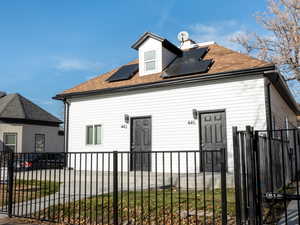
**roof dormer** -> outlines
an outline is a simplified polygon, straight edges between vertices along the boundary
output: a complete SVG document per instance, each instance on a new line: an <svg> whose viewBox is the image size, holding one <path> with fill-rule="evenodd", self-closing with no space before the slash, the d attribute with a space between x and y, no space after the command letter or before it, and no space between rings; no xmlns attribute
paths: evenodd
<svg viewBox="0 0 300 225"><path fill-rule="evenodd" d="M166 39L152 33L146 31L131 47L138 50L139 60L139 74L142 76L150 74L160 73L174 60L176 56L182 56L182 51L177 47Z"/></svg>

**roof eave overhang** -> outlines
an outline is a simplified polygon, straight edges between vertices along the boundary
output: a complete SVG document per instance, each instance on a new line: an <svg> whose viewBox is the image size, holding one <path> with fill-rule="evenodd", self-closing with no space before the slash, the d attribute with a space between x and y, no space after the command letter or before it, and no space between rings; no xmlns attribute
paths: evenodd
<svg viewBox="0 0 300 225"><path fill-rule="evenodd" d="M54 126L58 126L63 123L61 120L57 121L48 121L34 120L28 119L16 118L0 117L0 121L6 122L9 123L13 123L26 124L37 125Z"/></svg>
<svg viewBox="0 0 300 225"><path fill-rule="evenodd" d="M172 52L178 56L182 56L182 50L180 49L172 43L166 39L159 36L150 32L146 32L131 46L133 49L138 50L141 45L149 38L152 38L156 40L161 42L163 47L167 49Z"/></svg>
<svg viewBox="0 0 300 225"><path fill-rule="evenodd" d="M208 81L212 80L225 79L239 77L244 77L254 75L260 75L258 74L264 75L264 71L273 71L275 68L274 64L269 66L249 69L240 70L225 72L212 74L202 75L191 77L187 77L172 79L168 79L155 82L125 86L111 88L99 89L88 91L65 93L59 94L53 97L53 99L60 100L65 100L69 98L73 98L78 97L95 95L112 93L143 89L149 88L162 87L166 86L184 84L200 82Z"/></svg>
<svg viewBox="0 0 300 225"><path fill-rule="evenodd" d="M163 42L165 39L161 37L150 32L145 32L131 47L136 50L138 50L138 49L142 43L144 43L147 39L151 37L152 38L161 42Z"/></svg>

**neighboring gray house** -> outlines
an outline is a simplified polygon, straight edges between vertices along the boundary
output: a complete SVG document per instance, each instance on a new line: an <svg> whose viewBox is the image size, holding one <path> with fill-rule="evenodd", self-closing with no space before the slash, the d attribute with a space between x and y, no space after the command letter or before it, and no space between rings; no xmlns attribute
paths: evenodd
<svg viewBox="0 0 300 225"><path fill-rule="evenodd" d="M3 92L0 92L0 151L8 150L10 149L17 153L24 152L64 152L64 138L62 130L61 132L59 125L63 122L57 118L22 96L18 94L7 94Z"/></svg>

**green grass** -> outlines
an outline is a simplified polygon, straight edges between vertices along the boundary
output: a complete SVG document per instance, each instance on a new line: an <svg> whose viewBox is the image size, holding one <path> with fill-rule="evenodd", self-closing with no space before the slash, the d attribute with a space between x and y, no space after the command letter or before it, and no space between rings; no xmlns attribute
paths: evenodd
<svg viewBox="0 0 300 225"><path fill-rule="evenodd" d="M196 192L189 190L188 194L183 190L179 192L178 189L161 189L156 192L155 190L148 190L136 192L127 192L119 193L118 198L119 214L119 218L122 218L122 222L129 221L134 221L138 224L155 224L156 219L159 224L177 224L181 221L181 224L191 223L197 219L199 224L208 224L212 223L213 217L213 211L216 224L220 223L222 210L221 203L221 189L215 189L214 192L206 190L205 195L205 201L203 191ZM112 194L102 195L84 200L74 202L69 205L58 205L47 209L46 215L47 219L58 221L64 219L70 223L83 224L86 222L94 224L99 224L111 224L113 215L112 202ZM227 189L227 196L228 218L233 220L235 215L235 210L234 189ZM184 215L189 211L189 216ZM206 217L204 222L204 212ZM215 200L213 205L213 199Z"/></svg>
<svg viewBox="0 0 300 225"><path fill-rule="evenodd" d="M35 199L53 194L58 191L59 191L59 182L55 182L31 180L19 180L21 179L14 181L13 192L13 203L18 203L28 201L34 199ZM7 203L7 185L5 184L1 184L0 187L0 205L6 205Z"/></svg>

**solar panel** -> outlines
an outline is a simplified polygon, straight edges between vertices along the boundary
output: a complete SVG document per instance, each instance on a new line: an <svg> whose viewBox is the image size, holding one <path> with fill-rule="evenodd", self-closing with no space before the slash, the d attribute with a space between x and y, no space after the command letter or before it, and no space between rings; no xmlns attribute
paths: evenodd
<svg viewBox="0 0 300 225"><path fill-rule="evenodd" d="M129 65L125 65L121 67L111 76L106 80L110 82L118 81L127 80L131 78L132 76L138 72L139 65L137 64L131 64Z"/></svg>
<svg viewBox="0 0 300 225"><path fill-rule="evenodd" d="M182 57L177 57L173 62L165 71L162 76L163 78L178 76L194 74L207 72L210 66L213 62L211 59L207 60L202 60L202 59L206 53L207 53L208 49L206 46L205 48L201 48L189 50L184 52Z"/></svg>
<svg viewBox="0 0 300 225"><path fill-rule="evenodd" d="M207 52L208 52L208 47L203 47L205 48L199 48L191 49L187 51L184 51L183 54L182 58L183 58L187 57L192 58L202 59Z"/></svg>

